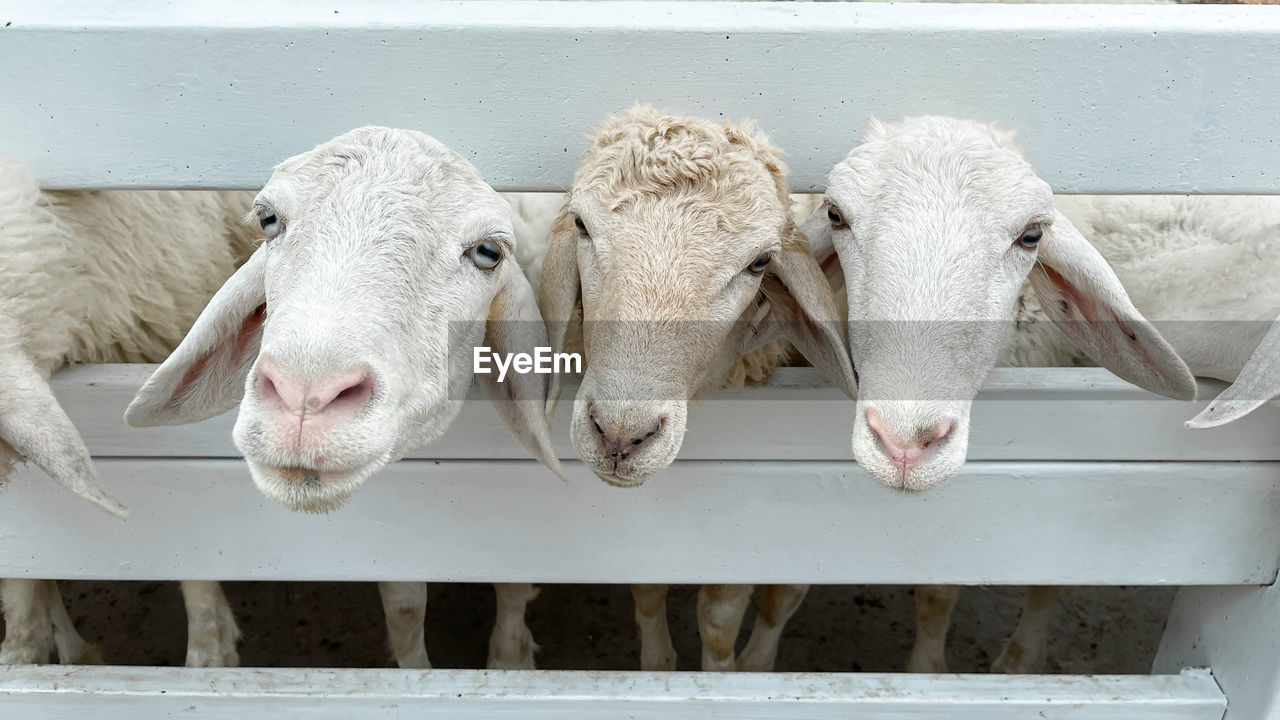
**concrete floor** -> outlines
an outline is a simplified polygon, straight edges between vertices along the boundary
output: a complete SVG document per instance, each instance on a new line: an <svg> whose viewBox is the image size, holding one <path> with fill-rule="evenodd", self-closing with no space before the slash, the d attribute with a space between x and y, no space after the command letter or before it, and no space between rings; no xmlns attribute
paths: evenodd
<svg viewBox="0 0 1280 720"><path fill-rule="evenodd" d="M391 667L376 585L369 583L306 583L250 582L224 585L245 637L240 649L243 666ZM813 588L790 625L781 647L778 671L901 671L913 639L911 589L887 586L826 586ZM1064 592L1053 624L1049 671L1068 673L1148 673L1174 593L1170 588L1072 588ZM71 615L87 640L101 644L105 661L114 664L181 665L185 655L185 619L176 583L63 582L61 587ZM546 586L529 611L529 624L542 649L538 665L550 669L638 669L638 653L630 593L626 586L560 586ZM483 668L494 611L493 589L486 585L438 584L431 586L427 626L427 649L437 667ZM961 594L947 654L951 671L985 672L1016 623L1022 600L1022 588L972 588ZM670 624L682 670L699 669L694 586L672 588L669 605ZM749 612L740 648L751 624Z"/></svg>

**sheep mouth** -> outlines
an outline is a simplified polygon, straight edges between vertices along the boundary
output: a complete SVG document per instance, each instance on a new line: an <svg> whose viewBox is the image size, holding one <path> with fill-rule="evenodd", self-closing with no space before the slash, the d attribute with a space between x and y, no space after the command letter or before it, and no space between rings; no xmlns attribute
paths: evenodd
<svg viewBox="0 0 1280 720"><path fill-rule="evenodd" d="M642 478L626 477L603 472L597 470L595 472L596 476L610 486L622 488L635 488L641 486L647 478L643 477Z"/></svg>
<svg viewBox="0 0 1280 720"><path fill-rule="evenodd" d="M378 462L348 471L332 471L300 466L278 466L247 460L251 475L258 490L264 495L288 510L316 514L330 513L343 506L366 479L386 463Z"/></svg>

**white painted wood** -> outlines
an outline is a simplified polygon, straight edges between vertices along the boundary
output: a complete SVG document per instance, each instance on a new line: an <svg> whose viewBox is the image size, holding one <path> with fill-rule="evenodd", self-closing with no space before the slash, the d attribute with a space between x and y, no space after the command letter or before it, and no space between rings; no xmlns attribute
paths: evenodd
<svg viewBox="0 0 1280 720"><path fill-rule="evenodd" d="M1127 461L1280 460L1280 407L1268 405L1236 423L1214 430L1189 430L1182 424L1204 404L1170 401L1123 382L1105 370L1094 368L1002 368L995 370L973 408L970 460L1122 460ZM679 457L686 460L849 460L853 403L808 368L778 369L770 385L720 393L691 409L688 431ZM235 412L200 424L171 428L134 429L121 422L124 410L154 365L99 365L70 368L53 379L54 390L95 456L238 457L230 436ZM487 401L477 394L441 441L413 453L410 457L437 459L528 459L528 453L516 442ZM568 438L569 405L578 388L572 382L566 387L553 435L560 458L572 461L578 457ZM1205 381L1199 395L1212 399L1224 385Z"/></svg>
<svg viewBox="0 0 1280 720"><path fill-rule="evenodd" d="M316 517L280 509L256 490L242 461L195 459L104 459L96 462L106 486L134 511L128 521L118 521L76 499L33 469L19 472L0 496L0 576L118 579L535 581L539 582L704 582L1032 584L1259 584L1275 580L1280 541L1280 463L968 463L959 476L934 493L905 496L872 482L853 462L735 462L679 461L639 489L616 489L596 479L579 462L565 465L572 482L563 483L533 461L401 461L374 476L338 513Z"/></svg>
<svg viewBox="0 0 1280 720"><path fill-rule="evenodd" d="M1231 720L1280 720L1280 586L1273 585L1265 587L1190 587L1179 590L1153 668L1153 672L1165 672L1190 665L1212 666L1216 678L1231 699L1227 717Z"/></svg>
<svg viewBox="0 0 1280 720"><path fill-rule="evenodd" d="M1221 720L1226 701L1208 671L1200 670L1158 676L1037 676L774 673L673 673L467 670L183 669L168 668L25 666L7 668L0 675L0 706L10 717L120 720L180 716L236 719L247 717L306 717L312 720L362 718L521 718L527 720L666 718L771 718L865 720L899 719L1010 720L1029 718L1084 720Z"/></svg>
<svg viewBox="0 0 1280 720"><path fill-rule="evenodd" d="M1280 184L1280 115L1274 112L1274 90L1280 83L1280 14L1266 7L1210 7L812 3L519 3L236 0L211 4L154 0L104 4L93 0L8 0L0 11L0 148L32 164L47 187L258 187L274 163L358 125L381 124L426 130L473 160L491 183L502 189L564 189L590 131L606 114L640 101L703 116L755 117L786 152L797 190L821 189L830 166L847 152L867 118L936 113L999 121L1022 132L1032 162L1056 190L1067 192L1278 192Z"/></svg>

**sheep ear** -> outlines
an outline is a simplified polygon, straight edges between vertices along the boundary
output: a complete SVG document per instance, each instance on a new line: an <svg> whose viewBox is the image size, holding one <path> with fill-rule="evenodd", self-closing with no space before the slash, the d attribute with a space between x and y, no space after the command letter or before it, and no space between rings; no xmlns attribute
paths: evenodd
<svg viewBox="0 0 1280 720"><path fill-rule="evenodd" d="M236 406L243 396L246 375L258 356L265 313L266 246L256 251L250 258L216 293L179 346L143 385L125 413L125 422L134 427L187 424L216 416Z"/></svg>
<svg viewBox="0 0 1280 720"><path fill-rule="evenodd" d="M1241 370L1235 381L1194 418L1187 423L1188 427L1195 429L1209 428L1225 424L1248 414L1269 400L1280 396L1280 318L1277 318Z"/></svg>
<svg viewBox="0 0 1280 720"><path fill-rule="evenodd" d="M559 462L552 442L550 425L544 410L550 388L549 376L545 374L508 372L501 383L496 373L479 374L480 381L504 421L524 447L562 480L568 481ZM519 353L534 355L538 347L548 347L548 336L532 289L515 260L507 259L497 269L499 287L491 304L486 330L486 342L493 352L507 356Z"/></svg>
<svg viewBox="0 0 1280 720"><path fill-rule="evenodd" d="M5 379L0 385L0 477L8 468L4 442L8 444L20 457L29 460L56 481L94 505L119 518L127 517L129 511L102 487L89 453L80 435L56 399L47 381L17 343L0 350L0 376Z"/></svg>
<svg viewBox="0 0 1280 720"><path fill-rule="evenodd" d="M1180 400L1194 400L1196 389L1195 379L1182 359L1132 304L1120 281L1102 256L1060 211L1039 243L1038 260L1030 275L1031 283L1047 316L1061 327L1088 356L1120 377L1150 391Z"/></svg>
<svg viewBox="0 0 1280 720"><path fill-rule="evenodd" d="M852 398L856 395L857 385L848 351L845 324L825 275L799 231L794 228L784 236L782 249L770 264L762 281L762 290L770 306L769 314L783 336L798 348L805 357L830 380Z"/></svg>
<svg viewBox="0 0 1280 720"><path fill-rule="evenodd" d="M833 228L827 214L830 207L829 203L824 202L815 209L799 228L805 237L811 254L822 269L833 292L837 295L843 293L845 284L844 276L833 241Z"/></svg>
<svg viewBox="0 0 1280 720"><path fill-rule="evenodd" d="M549 336L551 352L559 353L565 351L570 331L581 325L580 281L577 260L578 233L566 206L552 227L541 272L539 303ZM559 374L553 374L545 406L545 413L548 418L554 417L554 411L564 384Z"/></svg>
<svg viewBox="0 0 1280 720"><path fill-rule="evenodd" d="M833 231L827 216L828 204L824 202L817 207L800 227L800 231L806 238L811 255L819 265L838 304L844 292L844 275L833 242ZM754 322L753 331L748 337L744 346L743 355L783 337L783 323L779 322L779 316L771 311L766 304Z"/></svg>

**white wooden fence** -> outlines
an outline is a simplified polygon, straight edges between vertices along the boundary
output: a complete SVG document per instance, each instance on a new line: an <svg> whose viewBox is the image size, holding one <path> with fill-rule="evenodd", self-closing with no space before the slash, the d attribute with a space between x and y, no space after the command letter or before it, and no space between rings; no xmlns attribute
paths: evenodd
<svg viewBox="0 0 1280 720"><path fill-rule="evenodd" d="M0 669L0 717L163 716L185 712L220 718L308 712L308 717L736 717L1218 719L1280 718L1280 479L1280 410L1269 405L1238 424L1206 432L1181 427L1199 405L1163 401L1092 369L997 370L975 406L969 465L943 490L912 498L878 489L847 456L852 405L805 370L780 372L770 386L722 394L693 410L681 460L637 491L609 489L575 463L565 485L525 457L484 403L471 403L445 439L380 473L333 517L290 515L257 494L231 443L229 416L192 427L134 430L119 418L148 367L94 366L66 370L54 380L61 400L84 435L106 483L135 513L115 522L26 470L0 493L0 577L626 582L1177 584L1181 589L1152 675L1121 677L833 674L758 674L22 667ZM253 187L279 159L361 124L422 128L470 157L499 189L563 189L592 124L637 100L706 116L755 117L788 152L797 190L817 188L868 116L939 113L990 119L1021 129L1032 159L1058 191L1280 193L1280 11L1256 7L589 3L294 3L278 0L218 3L0 2L0 150L29 161L48 187ZM561 458L575 457L560 426Z"/></svg>

